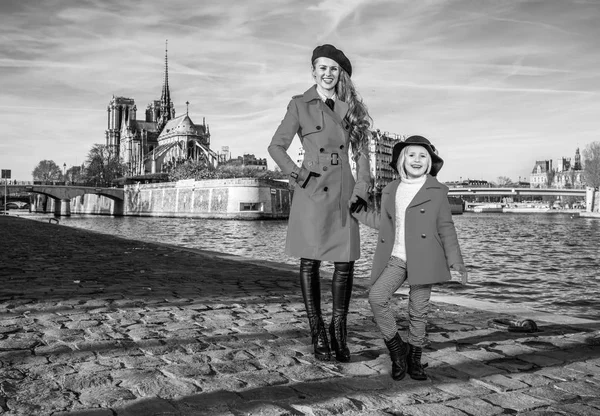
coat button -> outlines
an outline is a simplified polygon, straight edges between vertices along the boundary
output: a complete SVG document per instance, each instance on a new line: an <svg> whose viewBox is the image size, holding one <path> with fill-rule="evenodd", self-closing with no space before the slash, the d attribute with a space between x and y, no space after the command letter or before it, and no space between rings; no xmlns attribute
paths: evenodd
<svg viewBox="0 0 600 416"><path fill-rule="evenodd" d="M322 154L325 150L324 148L320 148L319 150Z"/></svg>
<svg viewBox="0 0 600 416"><path fill-rule="evenodd" d="M385 243L385 239L382 238L381 241L383 243Z"/></svg>
<svg viewBox="0 0 600 416"><path fill-rule="evenodd" d="M426 238L426 236L427 235L423 234L422 233L421 238Z"/></svg>
<svg viewBox="0 0 600 416"><path fill-rule="evenodd" d="M344 147L344 145L340 145L340 147L338 148L343 149Z"/></svg>
<svg viewBox="0 0 600 416"><path fill-rule="evenodd" d="M425 209L420 209L421 214L422 213L425 213Z"/></svg>
<svg viewBox="0 0 600 416"><path fill-rule="evenodd" d="M328 191L328 187L324 187L323 189L326 193Z"/></svg>
<svg viewBox="0 0 600 416"><path fill-rule="evenodd" d="M328 169L327 165L326 167L325 165L323 168L323 171L327 171Z"/></svg>
<svg viewBox="0 0 600 416"><path fill-rule="evenodd" d="M346 130L349 130L349 127L351 126L347 125L345 127Z"/></svg>
<svg viewBox="0 0 600 416"><path fill-rule="evenodd" d="M317 125L316 128L318 130L322 129L321 128L321 126Z"/></svg>

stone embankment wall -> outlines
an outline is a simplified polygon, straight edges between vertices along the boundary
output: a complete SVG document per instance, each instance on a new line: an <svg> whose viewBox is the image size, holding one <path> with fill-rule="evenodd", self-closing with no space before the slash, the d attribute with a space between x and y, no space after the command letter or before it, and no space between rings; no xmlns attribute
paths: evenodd
<svg viewBox="0 0 600 416"><path fill-rule="evenodd" d="M143 184L129 185L125 187L125 194L124 215L139 216L187 217L245 219L281 219L288 218L291 204L291 194L287 183L270 180L262 180L250 178L237 178L235 179L205 180L200 181L188 180L171 183Z"/></svg>
<svg viewBox="0 0 600 416"><path fill-rule="evenodd" d="M234 179L208 180L188 180L166 183L126 185L123 204L119 204L107 197L91 194L75 197L70 202L70 214L77 214L145 216L172 217L225 218L234 219L284 219L289 216L292 194L286 182L249 178L238 178ZM34 195L32 211L51 213L57 210L57 201L43 195Z"/></svg>

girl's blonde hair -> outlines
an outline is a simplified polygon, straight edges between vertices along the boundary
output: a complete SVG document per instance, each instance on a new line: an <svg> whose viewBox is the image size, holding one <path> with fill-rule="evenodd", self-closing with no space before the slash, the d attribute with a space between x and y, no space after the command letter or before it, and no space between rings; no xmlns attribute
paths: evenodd
<svg viewBox="0 0 600 416"><path fill-rule="evenodd" d="M339 75L338 82L336 86L336 93L337 97L348 104L349 108L347 118L351 126L350 137L351 147L354 159L357 160L363 153L368 157L369 140L372 136L370 129L373 122L366 106L357 92L355 87L348 73L339 65ZM315 69L316 59L312 64L312 69Z"/></svg>
<svg viewBox="0 0 600 416"><path fill-rule="evenodd" d="M432 164L432 160L431 156L425 147L414 144L410 144L412 145L407 146L402 149L398 158L398 164L400 168L398 171L402 181L408 180L408 176L405 168L405 164L406 154L409 148L414 146L415 147L419 147L425 150L425 152L427 155L427 168L425 174L429 174L431 170Z"/></svg>

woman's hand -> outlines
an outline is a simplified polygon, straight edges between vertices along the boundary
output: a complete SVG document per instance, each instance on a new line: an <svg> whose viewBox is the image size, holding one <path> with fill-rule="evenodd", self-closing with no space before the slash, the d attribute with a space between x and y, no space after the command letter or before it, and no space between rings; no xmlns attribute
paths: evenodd
<svg viewBox="0 0 600 416"><path fill-rule="evenodd" d="M350 212L354 214L355 213L359 213L363 209L364 209L366 213L367 209L367 203L364 199L359 196L356 195L351 201L350 206Z"/></svg>
<svg viewBox="0 0 600 416"><path fill-rule="evenodd" d="M468 272L464 264L455 264L450 268L455 271L461 274L461 283L465 286L468 282Z"/></svg>

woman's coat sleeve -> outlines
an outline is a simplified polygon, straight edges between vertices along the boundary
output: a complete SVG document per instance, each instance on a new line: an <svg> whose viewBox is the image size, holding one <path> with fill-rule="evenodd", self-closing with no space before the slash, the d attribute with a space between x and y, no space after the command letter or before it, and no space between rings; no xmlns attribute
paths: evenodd
<svg viewBox="0 0 600 416"><path fill-rule="evenodd" d="M307 180L309 171L302 167L298 167L288 154L287 151L299 129L300 126L297 107L295 101L292 99L289 104L285 115L274 135L268 148L269 154L285 174L291 175L293 173L297 174L297 178L291 177L289 181L294 181L301 185Z"/></svg>

